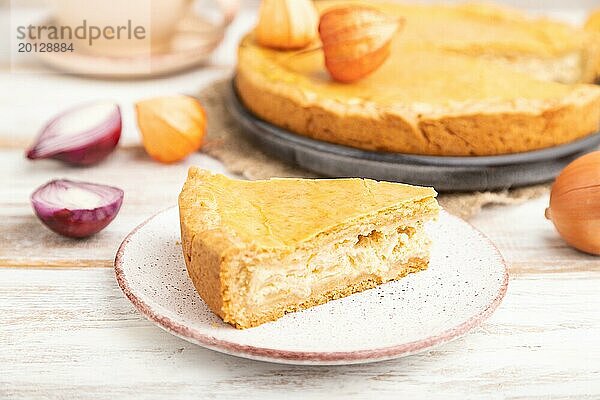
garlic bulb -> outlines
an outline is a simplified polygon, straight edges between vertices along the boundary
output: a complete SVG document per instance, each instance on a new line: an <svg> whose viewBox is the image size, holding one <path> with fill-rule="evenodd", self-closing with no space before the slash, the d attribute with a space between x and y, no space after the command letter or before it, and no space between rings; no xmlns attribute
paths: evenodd
<svg viewBox="0 0 600 400"><path fill-rule="evenodd" d="M575 160L564 169L557 178L552 188L549 207L546 211L546 218L552 221L559 233L568 244L580 250L591 254L600 255L600 150L583 156Z"/></svg>
<svg viewBox="0 0 600 400"><path fill-rule="evenodd" d="M255 30L256 40L262 46L285 50L290 49L299 49L305 47L313 41L317 37L318 14L311 0L263 0L260 7L258 24Z"/></svg>
<svg viewBox="0 0 600 400"><path fill-rule="evenodd" d="M319 33L323 46L326 67L333 79L342 82L352 82L360 79L370 74L379 68L390 55L391 41L403 21L390 17L384 13L368 6L356 5L351 5L334 8L328 11L321 16L319 27Z"/></svg>

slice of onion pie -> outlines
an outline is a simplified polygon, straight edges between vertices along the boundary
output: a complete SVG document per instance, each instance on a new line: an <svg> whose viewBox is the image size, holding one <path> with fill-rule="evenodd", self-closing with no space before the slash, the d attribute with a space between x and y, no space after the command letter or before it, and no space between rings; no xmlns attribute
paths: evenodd
<svg viewBox="0 0 600 400"><path fill-rule="evenodd" d="M430 244L424 229L424 223L436 217L439 209L434 189L363 179L274 179L259 181L234 180L192 167L179 199L183 251L189 274L199 294L209 307L226 322L240 329L252 327L277 319L287 313L307 308L356 293L428 267Z"/></svg>

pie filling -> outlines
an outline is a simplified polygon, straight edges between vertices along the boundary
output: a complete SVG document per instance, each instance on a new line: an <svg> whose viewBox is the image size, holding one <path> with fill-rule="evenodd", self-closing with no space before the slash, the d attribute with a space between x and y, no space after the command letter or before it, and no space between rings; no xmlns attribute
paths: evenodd
<svg viewBox="0 0 600 400"><path fill-rule="evenodd" d="M269 312L272 306L286 304L299 304L323 293L353 284L369 277L385 282L396 278L411 258L428 259L430 243L425 231L423 222L417 221L408 225L395 223L373 229L373 225L365 225L351 236L347 235L342 239L316 246L311 251L299 250L291 252L283 257L276 255L267 256L257 264L248 265L246 273L238 274L236 296L244 314L250 309L254 315Z"/></svg>

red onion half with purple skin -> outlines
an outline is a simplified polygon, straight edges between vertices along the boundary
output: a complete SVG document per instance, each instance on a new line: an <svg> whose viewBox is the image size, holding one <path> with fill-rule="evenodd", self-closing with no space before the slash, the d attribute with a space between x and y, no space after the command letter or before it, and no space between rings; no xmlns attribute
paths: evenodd
<svg viewBox="0 0 600 400"><path fill-rule="evenodd" d="M53 231L67 237L82 238L90 236L102 230L115 218L122 204L124 193L121 189L109 186L61 179L50 181L36 190L31 197L32 204L36 214L45 225Z"/></svg>
<svg viewBox="0 0 600 400"><path fill-rule="evenodd" d="M110 102L96 102L69 110L53 118L42 130L33 146L25 153L30 160L50 158L60 160L74 165L83 166L95 164L106 158L116 147L120 139L122 127L121 113L118 105Z"/></svg>

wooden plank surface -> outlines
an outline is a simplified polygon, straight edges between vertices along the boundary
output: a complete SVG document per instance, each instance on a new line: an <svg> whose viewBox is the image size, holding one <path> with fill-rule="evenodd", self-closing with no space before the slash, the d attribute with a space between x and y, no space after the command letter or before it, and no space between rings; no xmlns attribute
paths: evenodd
<svg viewBox="0 0 600 400"><path fill-rule="evenodd" d="M421 394L443 394L445 398L544 398L551 394L556 397L598 398L600 394L600 309L600 273L567 273L552 275L530 275L511 281L507 298L493 317L474 333L440 348L409 358L373 364L339 367L296 367L250 361L209 351L174 337L144 320L121 294L111 269L94 268L85 270L0 269L0 397L46 398L49 393L56 398L184 398L188 397L242 399L250 397L271 398L306 398L310 395L321 398L344 398L355 395L372 398L412 398Z"/></svg>
<svg viewBox="0 0 600 400"><path fill-rule="evenodd" d="M512 277L506 300L488 322L468 336L446 346L406 359L361 366L313 368L284 366L250 361L214 353L171 336L143 319L122 295L109 268L66 269L0 268L0 378L0 397L45 398L49 395L58 398L93 398L120 397L159 398L163 397L184 398L205 392L208 398L244 398L251 396L279 398L283 392L290 398L367 396L376 394L379 398L396 398L399 393L412 396L425 393L443 393L445 398L545 398L551 394L556 397L594 398L600 396L600 309L596 306L600 300L600 274L598 259L577 252L565 246L542 215L547 198L517 206L490 208L473 220L473 224L490 236L511 263ZM131 224L144 213L142 204L132 204ZM117 232L128 230L124 219L115 222ZM147 197L170 201L168 196ZM513 224L524 230L516 235ZM112 257L112 253L103 246L99 247Z"/></svg>
<svg viewBox="0 0 600 400"><path fill-rule="evenodd" d="M0 69L0 215L0 398L57 399L84 398L222 398L226 399L267 398L510 398L600 398L600 260L568 248L542 215L549 199L543 198L517 206L489 208L470 221L494 241L511 266L511 280L506 298L492 318L470 335L435 350L403 359L367 365L339 367L298 367L255 362L224 355L195 346L166 333L141 317L123 296L115 281L111 263L119 243L131 229L157 211L174 204L188 166L194 164L223 173L223 165L199 153L192 156L183 164L166 166L150 161L140 148L131 105L136 99L168 93L191 93L217 78L229 73L235 61L235 46L240 35L253 25L254 12L245 10L206 69L187 72L174 77L135 81L95 81L57 75L10 74L3 60ZM28 162L23 156L23 148L29 144L43 122L60 110L83 101L111 98L123 105L125 125L122 146L108 161L94 168L76 169L52 161ZM100 234L83 242L60 237L45 229L32 213L28 197L37 186L55 177L89 180L116 185L125 190L125 200L118 218ZM553 16L581 21L581 9L570 12L555 9Z"/></svg>

